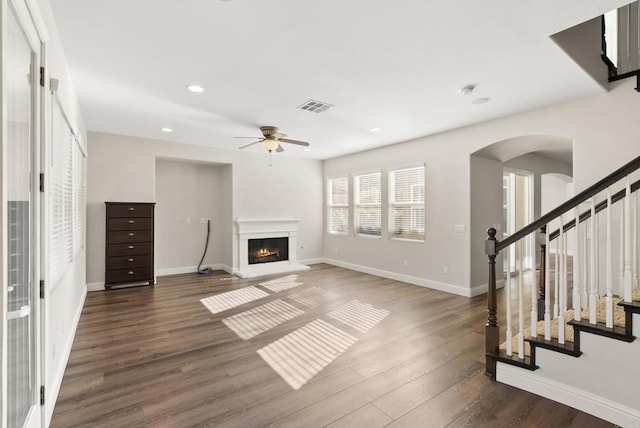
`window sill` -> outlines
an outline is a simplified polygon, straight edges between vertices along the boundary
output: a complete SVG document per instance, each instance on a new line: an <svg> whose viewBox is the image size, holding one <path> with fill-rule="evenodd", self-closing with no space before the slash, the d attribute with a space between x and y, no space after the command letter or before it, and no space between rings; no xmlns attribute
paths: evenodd
<svg viewBox="0 0 640 428"><path fill-rule="evenodd" d="M381 236L368 235L362 234L356 234L355 236L360 238L371 239L381 239Z"/></svg>
<svg viewBox="0 0 640 428"><path fill-rule="evenodd" d="M348 232L344 233L338 232L327 232L328 235L335 236L349 236L349 234Z"/></svg>

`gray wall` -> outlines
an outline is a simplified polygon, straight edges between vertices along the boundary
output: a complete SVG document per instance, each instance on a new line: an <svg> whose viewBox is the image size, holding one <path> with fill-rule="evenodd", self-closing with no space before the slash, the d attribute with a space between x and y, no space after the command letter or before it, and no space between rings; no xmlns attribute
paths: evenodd
<svg viewBox="0 0 640 428"><path fill-rule="evenodd" d="M156 202L156 163L158 159L186 162L226 164L216 179L220 186L220 196L225 203L231 202L231 208L225 207L221 215L220 235L222 248L231 248L231 253L221 253L219 262L236 268L237 260L237 251L234 221L236 217L251 218L300 217L298 243L304 250L298 249L299 259L318 259L322 253L322 161L289 158L285 155L274 155L273 167L268 167L267 153L261 152L217 149L201 146L91 132L88 137L91 154L88 164L87 278L91 289L100 289L104 280L104 266L105 216L104 201L125 201ZM192 247L201 248L202 242L197 238Z"/></svg>
<svg viewBox="0 0 640 428"><path fill-rule="evenodd" d="M231 210L231 205L223 204L223 195L230 192L222 188L223 184L222 176L224 166L213 164L205 164L157 160L156 165L155 249L155 267L158 274L168 274L194 272L203 254L207 231L206 219L211 220L211 232L206 256L202 266L221 264L223 247L230 246L230 240L224 243L222 233L225 227L223 210Z"/></svg>

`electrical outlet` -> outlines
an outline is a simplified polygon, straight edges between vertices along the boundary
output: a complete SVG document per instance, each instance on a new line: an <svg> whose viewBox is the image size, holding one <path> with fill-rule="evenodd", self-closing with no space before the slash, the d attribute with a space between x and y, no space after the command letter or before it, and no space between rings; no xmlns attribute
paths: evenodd
<svg viewBox="0 0 640 428"><path fill-rule="evenodd" d="M443 265L442 270L443 274L449 274L449 269L448 265Z"/></svg>
<svg viewBox="0 0 640 428"><path fill-rule="evenodd" d="M206 224L207 222L207 218L201 217L200 219L200 223L202 224Z"/></svg>
<svg viewBox="0 0 640 428"><path fill-rule="evenodd" d="M404 267L408 267L409 265L409 261L407 260L403 260L403 265Z"/></svg>
<svg viewBox="0 0 640 428"><path fill-rule="evenodd" d="M190 217L186 217L185 219L185 223L189 224L191 223L191 219Z"/></svg>

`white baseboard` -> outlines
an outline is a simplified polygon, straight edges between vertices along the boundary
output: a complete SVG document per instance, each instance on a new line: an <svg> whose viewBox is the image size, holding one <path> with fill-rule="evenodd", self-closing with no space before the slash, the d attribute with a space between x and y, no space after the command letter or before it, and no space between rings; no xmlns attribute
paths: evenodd
<svg viewBox="0 0 640 428"><path fill-rule="evenodd" d="M162 276L179 274L192 273L196 273L198 266L188 266L168 268L164 268L156 269L156 276ZM220 263L214 264L205 264L200 267L202 268L209 267L214 270L224 270L223 267L224 265Z"/></svg>
<svg viewBox="0 0 640 428"><path fill-rule="evenodd" d="M327 262L325 258L312 258L308 259L298 260L299 263L306 265L310 265L323 263Z"/></svg>
<svg viewBox="0 0 640 428"><path fill-rule="evenodd" d="M88 283L87 286L87 291L90 292L99 291L103 291L105 290L105 286L104 281L100 281L102 282L98 282Z"/></svg>
<svg viewBox="0 0 640 428"><path fill-rule="evenodd" d="M59 366L63 368L56 373L52 385L47 385L47 396L45 400L45 419L46 423L45 426L49 426L54 410L56 401L62 384L63 378L68 362L78 326L86 298L88 289L88 283L87 286L82 292L82 294L74 316L72 325L63 348L64 364Z"/></svg>
<svg viewBox="0 0 640 428"><path fill-rule="evenodd" d="M640 427L640 411L624 405L556 381L537 375L533 372L507 364L498 362L497 371L497 381L525 390L561 403L593 415L623 427Z"/></svg>
<svg viewBox="0 0 640 428"><path fill-rule="evenodd" d="M479 287L478 294L481 294L482 285L473 289L456 285L403 274L355 264L333 259L325 258L324 263L330 264L336 266L385 278L391 279L408 283L449 293L467 297L471 297L477 294L472 294L475 289ZM486 293L486 285L484 291Z"/></svg>

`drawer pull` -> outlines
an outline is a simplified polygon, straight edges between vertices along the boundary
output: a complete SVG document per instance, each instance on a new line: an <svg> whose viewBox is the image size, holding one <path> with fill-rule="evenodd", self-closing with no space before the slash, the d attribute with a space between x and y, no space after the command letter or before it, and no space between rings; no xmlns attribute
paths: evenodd
<svg viewBox="0 0 640 428"><path fill-rule="evenodd" d="M133 207L129 207L129 211L135 211L135 208Z"/></svg>
<svg viewBox="0 0 640 428"><path fill-rule="evenodd" d="M128 261L128 262L132 262L135 260L133 258L129 258Z"/></svg>
<svg viewBox="0 0 640 428"><path fill-rule="evenodd" d="M128 223L130 224L134 224L135 222L135 220L129 220Z"/></svg>
<svg viewBox="0 0 640 428"><path fill-rule="evenodd" d="M132 245L129 245L128 248L129 249L133 249L136 248Z"/></svg>
<svg viewBox="0 0 640 428"><path fill-rule="evenodd" d="M134 235L133 231L132 233L131 231L128 235L128 236L133 237Z"/></svg>
<svg viewBox="0 0 640 428"><path fill-rule="evenodd" d="M128 275L133 275L134 273L134 271L130 271L129 270Z"/></svg>

